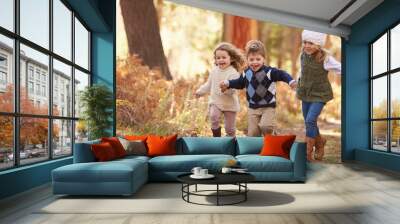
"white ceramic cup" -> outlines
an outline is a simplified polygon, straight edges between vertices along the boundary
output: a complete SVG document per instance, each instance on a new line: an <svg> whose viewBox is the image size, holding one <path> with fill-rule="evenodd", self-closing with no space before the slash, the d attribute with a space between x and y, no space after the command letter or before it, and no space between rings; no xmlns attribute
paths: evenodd
<svg viewBox="0 0 400 224"><path fill-rule="evenodd" d="M200 176L207 176L208 174L208 169L201 169L200 172Z"/></svg>
<svg viewBox="0 0 400 224"><path fill-rule="evenodd" d="M224 173L229 173L233 170L231 168L227 167L222 167L222 168L221 172Z"/></svg>
<svg viewBox="0 0 400 224"><path fill-rule="evenodd" d="M195 175L199 176L200 175L201 175L200 171L202 170L202 167L196 167L192 168L191 172Z"/></svg>

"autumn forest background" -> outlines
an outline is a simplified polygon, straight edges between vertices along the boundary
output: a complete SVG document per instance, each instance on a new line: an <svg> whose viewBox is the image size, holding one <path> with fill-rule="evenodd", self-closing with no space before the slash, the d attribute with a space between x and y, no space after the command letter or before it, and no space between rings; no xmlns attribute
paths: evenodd
<svg viewBox="0 0 400 224"><path fill-rule="evenodd" d="M117 134L158 134L163 135L177 133L181 136L212 136L207 115L207 96L197 99L193 95L194 91L207 80L208 72L213 64L213 49L220 41L227 41L242 49L247 41L258 38L266 45L266 64L283 69L290 73L295 79L299 75L299 56L301 48L301 29L205 10L160 0L146 1L119 0L117 10ZM340 123L341 113L341 75L329 74L335 98L326 105L318 121L322 134L328 138L327 150L325 158L326 162L340 162L341 136ZM278 134L297 134L297 141L304 141L304 128L300 101L296 99L295 94L285 83L278 83L277 88L277 108ZM237 136L244 136L247 132L247 103L244 89L240 94L241 110L237 117ZM341 42L340 37L328 35L326 48L337 60L341 59Z"/></svg>

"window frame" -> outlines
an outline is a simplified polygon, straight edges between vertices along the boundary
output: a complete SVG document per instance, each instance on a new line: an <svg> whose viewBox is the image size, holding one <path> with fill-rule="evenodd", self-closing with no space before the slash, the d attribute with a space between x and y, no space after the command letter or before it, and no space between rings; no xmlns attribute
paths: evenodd
<svg viewBox="0 0 400 224"><path fill-rule="evenodd" d="M392 152L392 121L400 121L400 117L393 117L392 114L391 82L392 76L399 72L400 72L400 67L395 68L391 69L391 50L392 52L391 43L391 32L395 27L400 26L400 21L398 21L392 25L368 44L369 48L369 112L369 145L370 150L384 152L394 154L400 154L400 152ZM382 77L386 77L387 96L386 114L386 118L373 118L373 95L374 91L373 85L373 81ZM374 75L373 72L373 44L377 42L382 36L387 35L387 53L386 51L387 58L386 71L382 73ZM381 150L374 148L374 143L373 122L378 121L387 121L386 128L386 136L387 134L386 143L386 150Z"/></svg>
<svg viewBox="0 0 400 224"><path fill-rule="evenodd" d="M13 153L14 157L13 166L9 167L0 168L0 172L3 171L45 162L50 160L63 158L72 156L74 151L75 135L75 130L76 122L81 119L75 116L75 108L72 106L70 115L60 116L53 115L53 76L55 75L53 71L53 59L72 67L71 68L71 85L72 100L71 104L74 105L75 101L75 90L74 86L75 78L75 69L87 74L89 78L88 86L92 85L91 53L92 45L91 40L92 32L80 16L72 8L65 0L59 0L67 9L71 11L71 17L69 22L71 23L71 50L71 58L68 59L54 52L53 45L54 41L53 36L54 29L53 28L54 21L53 12L53 0L48 0L49 4L49 45L48 49L27 39L20 35L20 0L13 0L14 19L14 32L0 26L0 34L13 40L12 68L14 83L14 108L13 112L0 112L0 117L12 117L13 121ZM27 163L21 164L20 151L20 118L43 118L47 119L48 125L48 130L47 143L53 143L53 122L57 120L71 121L71 154L60 156L53 155L54 151L53 144L47 144L48 156L37 162ZM48 97L48 111L46 115L21 113L20 108L20 70L21 58L20 45L22 44L48 56L49 61L48 65L47 82L45 86L45 93ZM75 19L79 20L88 33L88 70L75 63ZM43 70L39 74L39 80L36 80L36 69L33 65L33 79L31 79L29 71L31 67L27 63L26 82L32 81L34 86L34 95L36 91L35 85L40 83L42 89L42 81L41 77ZM39 96L43 97L41 93Z"/></svg>

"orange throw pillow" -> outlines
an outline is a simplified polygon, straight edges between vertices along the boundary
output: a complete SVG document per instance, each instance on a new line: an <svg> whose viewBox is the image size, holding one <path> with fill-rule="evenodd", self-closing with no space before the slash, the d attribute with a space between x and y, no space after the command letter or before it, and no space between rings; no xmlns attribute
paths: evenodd
<svg viewBox="0 0 400 224"><path fill-rule="evenodd" d="M170 155L175 155L176 153L176 146L177 134L170 136L156 136L152 135L148 136L146 142L147 142L148 150L148 156L155 157L153 156Z"/></svg>
<svg viewBox="0 0 400 224"><path fill-rule="evenodd" d="M295 141L296 135L279 136L267 135L264 138L264 142L263 147L260 153L260 155L265 156L278 156L283 157L289 159L290 149L294 141Z"/></svg>
<svg viewBox="0 0 400 224"><path fill-rule="evenodd" d="M110 144L114 150L115 154L117 158L125 157L126 155L126 150L125 150L117 137L103 137L101 140L101 142L106 142L110 143Z"/></svg>
<svg viewBox="0 0 400 224"><path fill-rule="evenodd" d="M107 142L103 142L98 144L93 144L91 145L91 149L96 159L96 160L101 162L103 161L107 161L112 160L117 158L117 155L116 157L115 152L111 144Z"/></svg>
<svg viewBox="0 0 400 224"><path fill-rule="evenodd" d="M128 135L124 136L125 139L131 141L135 141L140 140L144 142L146 142L146 140L148 136L139 136L131 135Z"/></svg>

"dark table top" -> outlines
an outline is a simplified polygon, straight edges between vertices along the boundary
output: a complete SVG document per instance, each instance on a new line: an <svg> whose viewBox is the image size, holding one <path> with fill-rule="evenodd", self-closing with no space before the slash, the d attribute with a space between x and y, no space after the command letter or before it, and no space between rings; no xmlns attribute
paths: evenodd
<svg viewBox="0 0 400 224"><path fill-rule="evenodd" d="M219 173L211 173L216 177L209 179L194 179L189 176L193 173L188 173L186 174L178 175L177 180L183 183L190 184L227 184L246 183L251 182L255 180L254 176L248 173L229 173L225 174Z"/></svg>

